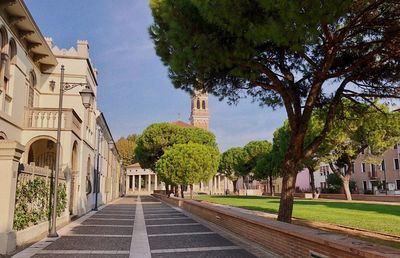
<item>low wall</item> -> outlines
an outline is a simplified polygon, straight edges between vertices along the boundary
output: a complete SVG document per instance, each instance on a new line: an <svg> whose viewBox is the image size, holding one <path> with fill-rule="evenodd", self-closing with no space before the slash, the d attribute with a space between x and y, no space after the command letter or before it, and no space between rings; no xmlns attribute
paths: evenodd
<svg viewBox="0 0 400 258"><path fill-rule="evenodd" d="M40 238L42 238L47 235L49 228L49 223L47 220L36 225L27 228L16 232L16 242L17 246L21 246L32 243L32 242L36 241ZM70 222L70 216L67 214L65 215L57 218L57 228L60 228L64 226Z"/></svg>
<svg viewBox="0 0 400 258"><path fill-rule="evenodd" d="M389 202L396 202L400 203L400 195L372 195L356 194L352 194L352 199L355 200L370 201ZM344 194L320 194L319 198L334 199L346 200L346 198Z"/></svg>
<svg viewBox="0 0 400 258"><path fill-rule="evenodd" d="M257 243L278 254L287 257L335 257L347 258L366 257L370 258L385 257L400 257L400 250L382 246L340 235L296 225L285 223L235 211L221 207L217 207L209 203L164 196L165 195L154 194L154 196L171 205L178 206L191 213L215 224L225 228L239 235Z"/></svg>

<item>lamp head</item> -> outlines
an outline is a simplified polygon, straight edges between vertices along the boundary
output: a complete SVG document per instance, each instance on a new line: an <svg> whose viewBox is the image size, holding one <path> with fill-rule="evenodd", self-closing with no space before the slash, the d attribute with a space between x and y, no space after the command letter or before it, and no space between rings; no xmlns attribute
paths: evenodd
<svg viewBox="0 0 400 258"><path fill-rule="evenodd" d="M80 92L80 93L82 100L82 102L85 108L90 108L92 101L93 97L94 99L94 94L92 90L88 87L87 87Z"/></svg>

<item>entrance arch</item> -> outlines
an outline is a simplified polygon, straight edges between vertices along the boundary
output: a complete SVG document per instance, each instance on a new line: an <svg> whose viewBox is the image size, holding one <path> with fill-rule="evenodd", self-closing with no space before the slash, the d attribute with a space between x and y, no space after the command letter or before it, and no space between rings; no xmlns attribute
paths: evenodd
<svg viewBox="0 0 400 258"><path fill-rule="evenodd" d="M35 166L42 167L46 167L46 166L52 170L55 170L56 156L56 141L49 137L40 138L35 138L30 141L28 149L28 156L26 160L28 164L34 162Z"/></svg>
<svg viewBox="0 0 400 258"><path fill-rule="evenodd" d="M71 175L70 190L69 209L70 215L74 214L73 213L74 206L75 200L76 178L78 174L78 143L75 141L72 148L71 157Z"/></svg>

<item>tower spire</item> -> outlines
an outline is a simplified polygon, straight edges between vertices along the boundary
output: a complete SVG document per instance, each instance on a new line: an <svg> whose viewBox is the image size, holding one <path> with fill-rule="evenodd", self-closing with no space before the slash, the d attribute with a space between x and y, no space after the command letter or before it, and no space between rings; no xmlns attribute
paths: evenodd
<svg viewBox="0 0 400 258"><path fill-rule="evenodd" d="M209 125L209 121L208 100L208 93L204 93L196 90L192 96L191 105L191 113L190 120L192 125L196 127L201 128L208 131Z"/></svg>

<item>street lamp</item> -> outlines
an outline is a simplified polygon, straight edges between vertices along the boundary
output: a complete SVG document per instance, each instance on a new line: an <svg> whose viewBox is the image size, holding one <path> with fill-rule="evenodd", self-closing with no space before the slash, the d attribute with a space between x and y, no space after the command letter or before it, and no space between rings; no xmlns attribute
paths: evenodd
<svg viewBox="0 0 400 258"><path fill-rule="evenodd" d="M57 137L56 144L56 166L54 176L53 199L53 207L51 211L51 223L49 232L48 237L58 237L56 229L57 210L58 180L59 173L60 167L60 152L61 146L60 142L61 132L62 114L63 94L67 91L79 86L86 88L80 92L80 93L84 107L88 109L91 105L91 101L94 96L93 91L89 88L88 83L68 83L64 82L64 72L65 70L64 65L61 65L60 88L59 98L58 117ZM50 83L50 87L54 89L55 83L53 79Z"/></svg>

